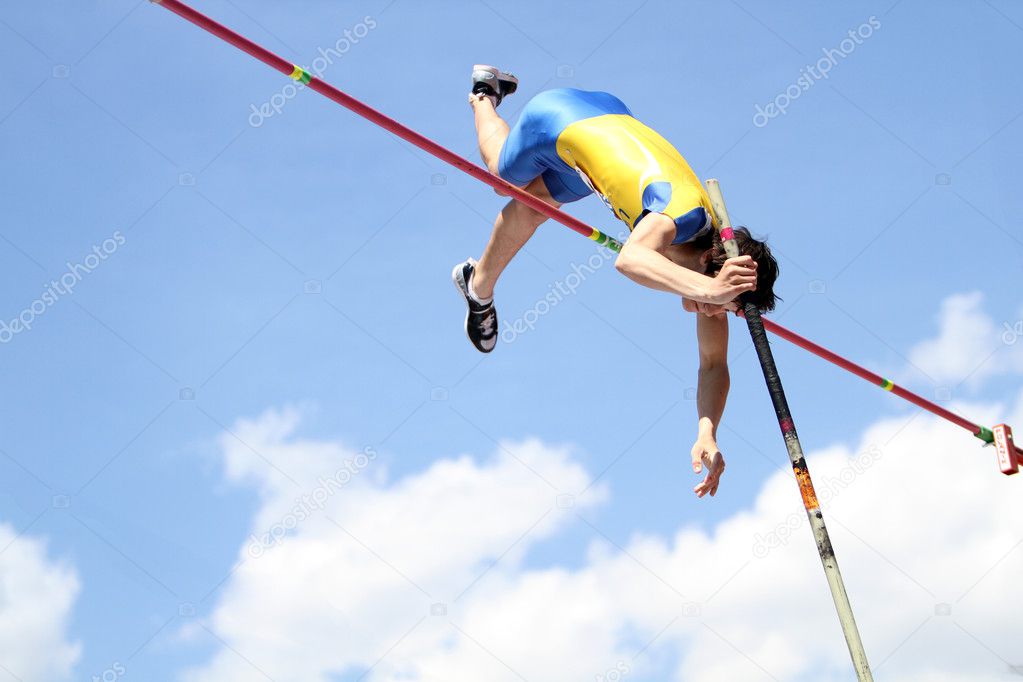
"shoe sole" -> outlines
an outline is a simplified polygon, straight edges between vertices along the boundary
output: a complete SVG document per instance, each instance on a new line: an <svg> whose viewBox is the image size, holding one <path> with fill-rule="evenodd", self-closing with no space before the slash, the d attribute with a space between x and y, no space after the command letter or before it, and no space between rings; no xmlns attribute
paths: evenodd
<svg viewBox="0 0 1023 682"><path fill-rule="evenodd" d="M494 67L487 65L482 65L478 64L473 66L473 80L475 84L482 83L499 85L502 73ZM490 78L477 78L477 74L482 73L489 74Z"/></svg>
<svg viewBox="0 0 1023 682"><path fill-rule="evenodd" d="M513 94L517 89L519 83L518 78L508 73L500 72L497 80L502 84L504 91L503 95L506 96Z"/></svg>
<svg viewBox="0 0 1023 682"><path fill-rule="evenodd" d="M503 92L497 93L501 99L506 96L514 93L517 89L519 82L518 78L511 74L502 71L490 65L478 64L473 65L473 74L482 71L491 74L497 82L498 86ZM494 87L487 82L488 87ZM474 79L474 82L483 82Z"/></svg>

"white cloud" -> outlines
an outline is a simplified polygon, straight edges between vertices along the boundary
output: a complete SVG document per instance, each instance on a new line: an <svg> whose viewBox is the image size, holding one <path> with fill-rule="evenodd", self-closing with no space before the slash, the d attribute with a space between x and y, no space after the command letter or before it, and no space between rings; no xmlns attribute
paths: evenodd
<svg viewBox="0 0 1023 682"><path fill-rule="evenodd" d="M599 487L574 499L574 508L559 508L556 495L583 491L590 478L567 450L531 441L505 444L488 460L442 459L423 472L388 482L374 461L257 559L241 549L242 565L228 582L207 625L224 643L207 664L184 675L189 682L263 680L321 682L374 666L366 682L559 681L605 678L639 680L848 680L851 667L791 474L778 474L766 480L752 503L708 531L685 525L671 537L637 534L623 547L612 546L596 531L585 557L571 557L574 566L525 567L522 558L530 548L569 529L590 531L578 515L595 519L594 508L606 502L607 491ZM878 421L863 434L853 451L836 445L809 457L865 641L879 678L913 682L988 682L1010 679L1009 665L1023 665L1018 636L1023 548L1018 522L1020 480L999 475L991 453L958 428L925 416ZM264 501L252 531L257 534L286 516L302 493L358 454L338 443L301 441L292 436L299 416L294 411L240 423L223 445L229 477L257 483ZM252 452L271 460L296 481L297 487ZM433 603L445 603L446 615L429 615ZM1000 406L968 406L982 416ZM1022 395L1015 423L1023 423ZM628 501L641 514L643 499Z"/></svg>
<svg viewBox="0 0 1023 682"><path fill-rule="evenodd" d="M0 524L0 666L4 677L23 682L52 682L70 678L72 669L80 655L80 645L67 639L68 620L79 590L79 582L73 569L48 559L44 541L27 536L20 536L9 524Z"/></svg>
<svg viewBox="0 0 1023 682"><path fill-rule="evenodd" d="M950 295L942 303L938 317L939 333L936 338L925 340L912 348L909 355L911 364L937 382L952 386L967 380L971 386L977 386L984 380L999 373L1023 371L1023 320L1009 320L997 321L983 310L984 295L979 292Z"/></svg>
<svg viewBox="0 0 1023 682"><path fill-rule="evenodd" d="M438 461L424 472L388 484L375 461L360 469L343 463L356 461L361 453L338 444L295 440L292 436L298 413L290 411L239 423L222 442L229 478L255 482L263 494L263 505L254 521L253 534L258 538L271 528L294 527L281 543L254 553L249 542L240 554L244 562L231 579L208 626L275 680L327 680L329 670L372 665L383 652L379 644L394 641L430 612L431 604L452 602L467 588L461 602L475 599L473 582L500 555L500 572L519 564L523 552L537 541L551 536L575 517L557 505L560 494L581 491L590 482L584 469L571 460L569 452L532 441L506 445L491 461L479 464L468 456ZM204 669L187 675L192 680L241 680L265 677L227 648ZM573 508L581 511L602 501L605 492L598 486ZM318 504L306 503L304 496L318 489L330 493ZM338 490L339 471L356 470ZM424 627L406 641L420 642L430 628ZM449 639L453 633L449 627L442 635Z"/></svg>

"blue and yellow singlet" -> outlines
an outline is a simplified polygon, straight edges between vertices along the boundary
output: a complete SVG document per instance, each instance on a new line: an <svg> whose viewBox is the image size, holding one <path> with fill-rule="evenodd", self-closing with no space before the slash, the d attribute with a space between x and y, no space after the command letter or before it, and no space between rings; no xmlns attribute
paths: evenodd
<svg viewBox="0 0 1023 682"><path fill-rule="evenodd" d="M528 102L502 149L499 162L499 176L516 185L523 186L541 176L552 197L561 204L575 201L595 192L616 216L631 229L649 212L663 213L675 221L676 233L673 244L684 243L712 227L713 212L709 198L699 179L681 154L663 137L636 119L622 101L607 93L565 88L544 91Z"/></svg>

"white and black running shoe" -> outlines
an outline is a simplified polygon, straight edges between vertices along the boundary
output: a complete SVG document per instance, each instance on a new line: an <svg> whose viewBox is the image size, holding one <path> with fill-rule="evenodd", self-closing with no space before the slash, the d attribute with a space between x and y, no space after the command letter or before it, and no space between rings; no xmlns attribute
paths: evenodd
<svg viewBox="0 0 1023 682"><path fill-rule="evenodd" d="M473 66L472 79L472 93L477 94L483 94L490 98L495 108L500 104L504 97L515 92L518 85L518 80L514 75L502 72L493 66L478 64Z"/></svg>
<svg viewBox="0 0 1023 682"><path fill-rule="evenodd" d="M498 319L496 310L493 300L482 304L470 292L469 285L477 262L470 257L468 260L455 266L452 273L452 279L456 287L463 296L468 307L465 323L465 330L468 338L478 351L488 353L492 351L496 345L498 336Z"/></svg>

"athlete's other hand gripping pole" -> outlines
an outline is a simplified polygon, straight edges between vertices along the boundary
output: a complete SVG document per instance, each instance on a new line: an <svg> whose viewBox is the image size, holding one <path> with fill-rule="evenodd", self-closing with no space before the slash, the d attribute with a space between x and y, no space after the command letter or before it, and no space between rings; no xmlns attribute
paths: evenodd
<svg viewBox="0 0 1023 682"><path fill-rule="evenodd" d="M872 682L873 679L851 606L805 460L759 311L755 305L744 301L742 307L761 365L805 507L852 660L859 682ZM738 257L739 253L718 181L708 178L706 185L712 205L721 225L721 237L728 257Z"/></svg>

